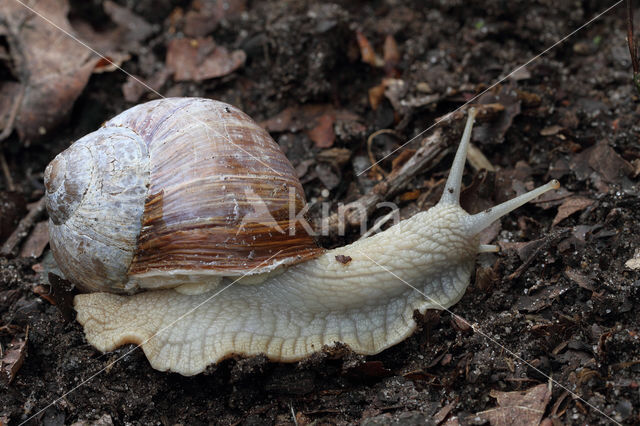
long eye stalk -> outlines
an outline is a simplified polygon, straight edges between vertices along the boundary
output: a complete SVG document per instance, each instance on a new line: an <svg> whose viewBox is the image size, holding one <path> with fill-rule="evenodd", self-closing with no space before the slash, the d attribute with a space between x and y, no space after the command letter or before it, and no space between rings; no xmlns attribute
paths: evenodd
<svg viewBox="0 0 640 426"><path fill-rule="evenodd" d="M468 224L469 226L468 230L470 235L475 235L487 227L493 222L504 216L519 207L547 192L554 189L558 189L560 185L558 181L554 179L546 184L526 193L477 214L470 216Z"/></svg>
<svg viewBox="0 0 640 426"><path fill-rule="evenodd" d="M462 178L466 161L467 153L470 142L476 112L476 108L470 108L468 112L468 117L463 134L452 165L450 171L445 187L444 191L439 203L444 204L454 204L458 205L459 201L462 182Z"/></svg>
<svg viewBox="0 0 640 426"><path fill-rule="evenodd" d="M552 189L557 189L561 186L558 181L554 179L546 184L535 189L475 215L470 216L468 220L468 231L470 235L475 235L503 216ZM475 108L470 108L468 112L468 117L462 138L454 159L446 184L443 194L438 204L452 204L459 205L459 201L462 182L462 177L466 160L467 153L470 142L476 112ZM495 246L488 246L480 251L493 251Z"/></svg>

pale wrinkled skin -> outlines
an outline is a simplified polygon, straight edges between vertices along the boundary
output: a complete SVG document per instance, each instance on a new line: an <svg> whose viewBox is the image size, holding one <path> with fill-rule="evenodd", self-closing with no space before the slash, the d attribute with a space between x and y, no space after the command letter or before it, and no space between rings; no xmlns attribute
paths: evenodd
<svg viewBox="0 0 640 426"><path fill-rule="evenodd" d="M257 285L231 284L227 281L214 291L192 296L184 295L172 290L146 292L132 296L120 296L103 293L80 295L74 300L79 322L83 324L89 343L102 351L109 351L125 343L140 343L153 368L190 375L202 372L207 366L233 354L254 355L263 353L273 360L294 361L340 341L359 354L374 354L403 340L416 329L413 312L446 308L457 302L466 290L478 248L477 240L447 227L469 216L456 205L437 206L402 222L385 232L341 248L329 251L319 258L289 268L284 273ZM349 256L353 259L346 264L337 261L335 255Z"/></svg>

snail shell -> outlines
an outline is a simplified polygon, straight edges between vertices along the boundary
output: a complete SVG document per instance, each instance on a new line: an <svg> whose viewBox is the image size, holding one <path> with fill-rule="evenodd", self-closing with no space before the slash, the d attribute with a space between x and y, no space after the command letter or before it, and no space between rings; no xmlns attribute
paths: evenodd
<svg viewBox="0 0 640 426"><path fill-rule="evenodd" d="M274 140L248 116L233 106L217 101L198 98L169 98L138 105L109 120L98 130L80 139L55 158L45 170L46 203L50 218L50 240L55 259L66 277L82 289L90 291L133 292L140 288L172 287L216 283L215 277L243 275L263 275L283 265L293 264L318 256L322 251L296 216L306 205L304 193L293 168Z"/></svg>

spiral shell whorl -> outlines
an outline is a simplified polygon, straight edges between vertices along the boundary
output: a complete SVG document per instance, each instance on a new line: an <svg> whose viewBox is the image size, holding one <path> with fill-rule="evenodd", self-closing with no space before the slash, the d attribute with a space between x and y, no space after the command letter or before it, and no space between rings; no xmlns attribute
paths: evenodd
<svg viewBox="0 0 640 426"><path fill-rule="evenodd" d="M45 169L44 180L47 194L46 201L46 207L54 224L61 225L71 216L81 203L92 177L93 171L93 164L90 152L84 144L75 144L56 157Z"/></svg>
<svg viewBox="0 0 640 426"><path fill-rule="evenodd" d="M127 286L127 271L135 250L148 184L148 155L146 144L130 129L118 127L100 129L82 138L54 159L45 172L46 202L50 218L50 241L55 258L65 277L84 290L121 292L136 290Z"/></svg>

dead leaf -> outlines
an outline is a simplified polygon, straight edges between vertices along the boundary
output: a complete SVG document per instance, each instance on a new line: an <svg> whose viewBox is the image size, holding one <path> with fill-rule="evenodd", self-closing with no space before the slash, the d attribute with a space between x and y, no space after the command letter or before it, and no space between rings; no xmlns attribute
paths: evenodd
<svg viewBox="0 0 640 426"><path fill-rule="evenodd" d="M435 415L434 413L433 420L437 423L435 424L439 424L445 420L458 403L458 400L456 399L442 408Z"/></svg>
<svg viewBox="0 0 640 426"><path fill-rule="evenodd" d="M561 187L559 189L545 193L531 203L543 209L547 210L553 207L561 205L567 198L573 195L573 193L565 188Z"/></svg>
<svg viewBox="0 0 640 426"><path fill-rule="evenodd" d="M585 275L573 269L567 268L564 272L565 277L566 277L577 284L583 288L591 291L595 291L595 286L594 288L593 280Z"/></svg>
<svg viewBox="0 0 640 426"><path fill-rule="evenodd" d="M159 91L165 83L170 74L170 70L164 68L149 79L143 79L142 77L136 76L136 80L131 76L127 76L127 81L122 85L122 90L125 100L129 102L138 102L142 95L150 91L149 87L154 90Z"/></svg>
<svg viewBox="0 0 640 426"><path fill-rule="evenodd" d="M372 66L376 67L380 67L384 66L384 60L377 55L374 50L370 43L361 31L356 31L356 36L358 44L360 49L361 57L362 61Z"/></svg>
<svg viewBox="0 0 640 426"><path fill-rule="evenodd" d="M373 110L377 110L377 109L382 101L385 93L385 84L383 80L380 84L369 89L368 93L369 101L370 105Z"/></svg>
<svg viewBox="0 0 640 426"><path fill-rule="evenodd" d="M328 148L332 146L335 140L335 134L333 126L334 125L335 117L329 114L322 114L317 120L317 125L306 133L318 148Z"/></svg>
<svg viewBox="0 0 640 426"><path fill-rule="evenodd" d="M395 68L400 61L400 55L399 51L398 46L393 36L389 34L386 36L383 48L383 53L384 65L385 71L388 76L393 76L398 73Z"/></svg>
<svg viewBox="0 0 640 426"><path fill-rule="evenodd" d="M625 266L630 269L635 270L636 270L640 269L640 249L638 249L634 254L633 258L630 259L625 262Z"/></svg>
<svg viewBox="0 0 640 426"><path fill-rule="evenodd" d="M23 363L27 350L27 340L19 340L15 337L5 351L4 354L0 359L0 373L2 381L7 384L12 382Z"/></svg>
<svg viewBox="0 0 640 426"><path fill-rule="evenodd" d="M153 32L154 28L146 20L132 12L129 8L119 5L112 1L108 0L103 3L104 11L118 27L112 36L113 40L117 39L117 45L121 49L132 51L138 47L138 43L148 38Z"/></svg>
<svg viewBox="0 0 640 426"><path fill-rule="evenodd" d="M474 144L469 144L467 156L467 160L469 164L473 169L477 171L482 170L488 170L486 171L494 172L496 169L491 163L480 149Z"/></svg>
<svg viewBox="0 0 640 426"><path fill-rule="evenodd" d="M505 135L511 126L515 117L521 112L521 102L516 91L508 87L500 87L491 91L485 93L478 99L478 103L483 104L489 104L498 103L504 106L504 109L496 120L475 126L471 141L481 144L502 143Z"/></svg>
<svg viewBox="0 0 640 426"><path fill-rule="evenodd" d="M633 159L631 163L634 170L632 176L634 178L638 178L636 177L640 176L640 159Z"/></svg>
<svg viewBox="0 0 640 426"><path fill-rule="evenodd" d="M29 236L25 242L20 252L20 257L28 257L37 258L41 256L44 249L49 242L49 236L48 221L42 221L37 223Z"/></svg>
<svg viewBox="0 0 640 426"><path fill-rule="evenodd" d="M559 125L551 125L553 126L546 127L541 130L540 133L541 136L552 136L557 134L564 129L563 128L563 127Z"/></svg>
<svg viewBox="0 0 640 426"><path fill-rule="evenodd" d="M316 159L318 161L326 162L334 164L339 168L347 164L352 154L352 151L346 148L339 148L335 148L327 149L322 151L317 154Z"/></svg>
<svg viewBox="0 0 640 426"><path fill-rule="evenodd" d="M326 104L314 104L310 105L304 105L286 108L275 116L258 123L269 132L289 132L296 133L300 131L308 131L320 125L320 119L328 114L335 123L341 122L342 125L353 124L354 128L361 121L360 117L355 113L345 110L336 110L332 105ZM329 121L325 117L324 120Z"/></svg>
<svg viewBox="0 0 640 426"><path fill-rule="evenodd" d="M42 298L46 300L52 305L56 305L55 299L52 296L50 287L46 285L37 285L37 286L33 288L33 292Z"/></svg>
<svg viewBox="0 0 640 426"><path fill-rule="evenodd" d="M40 138L57 125L66 117L75 101L86 85L97 60L90 51L52 25L24 7L19 2L5 1L0 4L0 36L5 36L9 45L12 70L24 90L24 94L16 118L14 126L21 140L30 141ZM51 0L44 2L37 2L30 5L36 12L45 16L56 25L71 34L75 32L67 18L69 8L67 0Z"/></svg>
<svg viewBox="0 0 640 426"><path fill-rule="evenodd" d="M552 227L556 225L571 215L588 207L592 205L594 201L590 199L583 197L577 196L573 196L563 201L564 202L558 207L558 212L552 223Z"/></svg>
<svg viewBox="0 0 640 426"><path fill-rule="evenodd" d="M401 194L398 197L399 200L404 202L409 201L413 201L417 199L418 199L421 194L420 190L411 190L413 191L408 191Z"/></svg>
<svg viewBox="0 0 640 426"><path fill-rule="evenodd" d="M597 185L600 176L607 183L619 184L624 176L631 175L634 170L632 165L625 160L612 148L608 145L607 141L603 140L594 146L573 157L570 162L570 166L578 179L583 180L590 179ZM598 176L593 176L594 171Z"/></svg>
<svg viewBox="0 0 640 426"><path fill-rule="evenodd" d="M173 39L169 43L167 48L166 63L167 67L172 70L175 81L199 81L228 75L243 65L247 56L241 49L230 52L225 48L217 45L211 37L194 39L186 38Z"/></svg>
<svg viewBox="0 0 640 426"><path fill-rule="evenodd" d="M528 425L538 425L541 421L550 398L551 392L547 384L541 384L527 390L523 391L503 392L494 390L490 391L490 396L497 400L498 407L492 409L477 413L476 416L483 420L488 421L494 426Z"/></svg>

